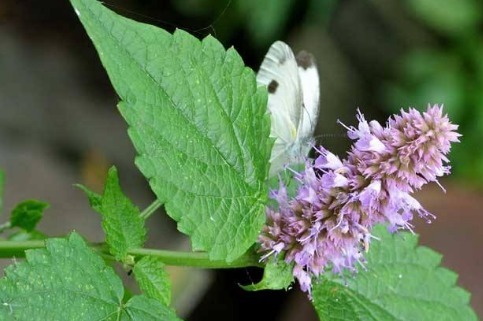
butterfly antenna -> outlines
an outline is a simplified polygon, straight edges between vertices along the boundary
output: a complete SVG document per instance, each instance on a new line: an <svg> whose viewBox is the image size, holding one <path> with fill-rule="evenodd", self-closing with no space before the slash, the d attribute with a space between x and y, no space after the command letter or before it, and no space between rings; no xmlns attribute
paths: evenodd
<svg viewBox="0 0 483 321"><path fill-rule="evenodd" d="M322 134L317 134L319 135L314 135L314 139L317 141L323 137L325 136ZM311 147L316 147L314 146L313 146Z"/></svg>
<svg viewBox="0 0 483 321"><path fill-rule="evenodd" d="M322 133L314 136L314 138L318 141L323 139L324 138L336 138L334 139L341 138L348 138L348 137L347 133L343 132L340 132L336 133Z"/></svg>

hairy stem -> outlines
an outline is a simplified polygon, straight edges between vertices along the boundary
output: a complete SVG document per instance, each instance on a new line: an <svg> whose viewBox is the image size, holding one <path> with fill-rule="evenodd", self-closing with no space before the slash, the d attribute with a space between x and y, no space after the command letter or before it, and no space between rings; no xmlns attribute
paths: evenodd
<svg viewBox="0 0 483 321"><path fill-rule="evenodd" d="M167 265L178 266L186 266L211 269L229 268L248 267L259 267L264 266L258 262L258 258L254 254L246 253L242 256L231 262L217 261L210 260L208 254L204 252L188 252L172 251L152 249L141 248L131 250L127 253L136 257L151 256L159 258Z"/></svg>
<svg viewBox="0 0 483 321"><path fill-rule="evenodd" d="M263 266L258 261L258 257L248 253L231 262L219 261L214 261L210 260L207 253L201 252L191 252L173 251L153 249L143 248L129 250L128 254L138 258L146 256L151 256L159 258L165 265L180 266L184 266L213 269ZM25 251L31 249L45 248L45 241L41 240L25 241L20 242L12 241L0 241L0 258L20 258L25 257ZM110 256L107 245L103 243L89 245L100 254L104 256Z"/></svg>
<svg viewBox="0 0 483 321"><path fill-rule="evenodd" d="M45 247L45 241L41 240L37 240L33 241L23 241L19 242L13 241L0 241L0 258L18 258L25 257L25 251L31 249L36 249Z"/></svg>
<svg viewBox="0 0 483 321"><path fill-rule="evenodd" d="M139 216L145 220L157 210L162 204L157 198L156 200L151 203Z"/></svg>

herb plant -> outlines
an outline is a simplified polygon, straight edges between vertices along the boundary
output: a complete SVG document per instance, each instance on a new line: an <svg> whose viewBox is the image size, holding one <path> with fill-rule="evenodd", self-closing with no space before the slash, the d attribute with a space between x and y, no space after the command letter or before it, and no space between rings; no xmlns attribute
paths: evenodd
<svg viewBox="0 0 483 321"><path fill-rule="evenodd" d="M0 253L3 258L26 257L9 266L0 282L0 320L181 320L171 306L171 288L165 265L191 266L210 269L258 266L265 270L261 283L242 286L248 291L301 289L306 292L321 320L478 320L469 305L469 293L455 285L458 275L440 266L441 256L428 248L419 246L411 222L414 213L430 221L433 217L409 194L449 172L447 154L452 143L458 141L457 126L452 124L440 106L429 106L425 113L410 109L390 118L385 127L374 121L367 121L360 112L357 127L347 127L349 137L354 143L346 158L342 159L321 147L315 146L317 156L301 167L292 166L278 176L269 178L270 156L274 140L270 135L270 116L267 111L267 87L257 85L255 73L245 65L234 48L226 49L211 35L200 41L181 29L172 33L119 16L95 0L71 0L74 9L92 41L120 99L118 110L129 126L128 133L137 151L136 164L149 183L157 199L142 211L122 192L116 167L109 169L103 193L99 194L82 185L77 185L86 195L91 207L102 216L105 243L93 244L75 232L64 238L49 238L35 228L48 204L35 200L23 201L13 210L9 221L0 226L6 237L0 244ZM147 232L144 221L161 205L177 224L178 230L190 237L193 253L144 248ZM142 294L128 295L111 265L117 261L134 274Z"/></svg>

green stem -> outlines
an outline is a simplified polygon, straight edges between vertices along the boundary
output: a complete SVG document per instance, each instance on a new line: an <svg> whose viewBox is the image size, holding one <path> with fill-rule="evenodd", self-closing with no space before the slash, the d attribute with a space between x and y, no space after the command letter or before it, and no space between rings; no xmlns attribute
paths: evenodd
<svg viewBox="0 0 483 321"><path fill-rule="evenodd" d="M258 258L254 255L246 254L231 262L210 260L208 254L204 252L188 252L172 251L141 248L128 251L129 254L138 257L150 256L159 258L164 263L167 265L176 266L186 266L211 269L231 268L248 267L259 267L264 266L258 262Z"/></svg>
<svg viewBox="0 0 483 321"><path fill-rule="evenodd" d="M25 257L25 251L31 249L45 248L45 241L41 240L37 240L35 241L24 241L20 242L12 241L0 241L0 258L14 258L12 257L18 258Z"/></svg>
<svg viewBox="0 0 483 321"><path fill-rule="evenodd" d="M130 250L128 254L138 258L146 256L151 256L159 258L165 265L178 266L185 266L212 269L250 267L262 266L255 255L247 254L231 262L219 261L210 260L207 253L199 252L188 252L161 250L142 248ZM25 257L25 251L31 249L45 248L45 241L40 240L34 241L25 241L21 242L11 241L0 241L0 258L10 258L14 257L19 258ZM102 255L110 256L106 244L91 244L91 247L97 251Z"/></svg>
<svg viewBox="0 0 483 321"><path fill-rule="evenodd" d="M140 215L141 218L146 219L158 209L162 204L157 198L156 200L151 203Z"/></svg>

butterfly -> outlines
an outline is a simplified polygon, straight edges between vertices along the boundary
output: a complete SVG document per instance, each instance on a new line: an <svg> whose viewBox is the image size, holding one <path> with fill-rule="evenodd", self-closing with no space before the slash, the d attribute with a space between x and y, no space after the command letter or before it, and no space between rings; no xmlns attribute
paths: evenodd
<svg viewBox="0 0 483 321"><path fill-rule="evenodd" d="M305 51L300 51L296 57L288 45L281 41L276 41L270 48L263 61L256 77L258 85L266 85L268 92L268 108L271 118L271 135L275 140L270 159L271 166L269 173L270 178L284 169L287 164L303 163L313 144L313 134L318 120L319 108L319 98L320 94L318 73L313 56Z"/></svg>

